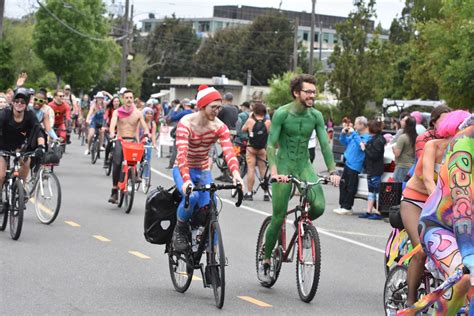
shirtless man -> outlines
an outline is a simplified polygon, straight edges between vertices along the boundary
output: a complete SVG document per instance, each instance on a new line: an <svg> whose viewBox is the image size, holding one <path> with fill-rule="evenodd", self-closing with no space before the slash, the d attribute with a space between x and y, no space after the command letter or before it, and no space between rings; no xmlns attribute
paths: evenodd
<svg viewBox="0 0 474 316"><path fill-rule="evenodd" d="M213 88L203 85L198 88L197 101L198 112L184 116L178 123L176 134L177 157L173 171L173 177L178 190L184 198L188 187L200 184L205 185L212 182L212 178L208 156L211 146L219 140L228 166L234 181L243 185L243 181L240 176L239 165L232 148L229 130L225 124L216 117L222 105L222 97L218 91ZM181 200L177 210L177 222L173 235L173 246L178 251L183 251L187 249L188 222L192 216L196 206L200 208L205 207L209 204L210 200L209 192L196 192L191 193L189 207L184 207L185 199Z"/></svg>
<svg viewBox="0 0 474 316"><path fill-rule="evenodd" d="M138 141L136 138L138 125L141 124L144 131L144 135L150 136L148 127L140 111L134 106L134 96L132 90L127 90L123 92L123 99L124 105L113 112L110 127L110 137L111 139L115 138L115 129L117 126L117 137L121 138L125 141ZM122 168L123 156L122 146L120 141L116 141L113 157L113 167L112 180L113 184L111 197L107 200L111 203L116 204L118 200L118 184Z"/></svg>

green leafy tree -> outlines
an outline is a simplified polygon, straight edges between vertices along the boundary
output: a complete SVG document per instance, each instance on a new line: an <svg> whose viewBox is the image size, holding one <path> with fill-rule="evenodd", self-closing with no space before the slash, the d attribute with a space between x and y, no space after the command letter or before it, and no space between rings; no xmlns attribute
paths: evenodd
<svg viewBox="0 0 474 316"><path fill-rule="evenodd" d="M163 77L168 76L190 76L192 73L193 57L200 45L200 41L192 28L192 24L177 18L174 15L170 18L165 18L162 23L156 26L149 36L148 45L146 51L146 55L148 64L148 68L144 73L141 91L142 96L149 96L153 91L153 82L156 81L157 76Z"/></svg>
<svg viewBox="0 0 474 316"><path fill-rule="evenodd" d="M363 113L367 101L371 100L374 94L373 90L374 74L374 64L378 62L373 60L374 54L366 53L367 43L367 35L370 30L370 25L369 21L375 14L374 8L375 0L371 0L366 4L362 1L357 10L350 13L347 20L341 23L336 26L337 33L341 43L336 45L333 53L329 58L328 62L334 64L334 70L331 72L329 80L330 90L337 96L340 101L339 107L341 112L352 117L355 117Z"/></svg>
<svg viewBox="0 0 474 316"><path fill-rule="evenodd" d="M5 41L1 41L0 44L0 92L5 90L13 85L15 74L14 70L12 66L12 59L11 48L9 44Z"/></svg>
<svg viewBox="0 0 474 316"><path fill-rule="evenodd" d="M34 51L43 61L46 67L56 75L57 87L61 84L62 80L66 80L77 88L89 88L91 84L97 82L103 73L106 65L110 64L109 56L117 56L118 48L112 39L105 39L109 28L105 16L105 4L99 0L82 1L78 0L69 0L66 6L63 0L47 0L44 5L40 7L36 14L36 24L34 34Z"/></svg>
<svg viewBox="0 0 474 316"><path fill-rule="evenodd" d="M292 72L287 72L280 75L276 75L272 77L269 81L270 91L266 96L265 100L269 108L274 111L279 107L283 105L287 104L293 101L293 97L291 95L290 89L290 85L291 79L297 74Z"/></svg>

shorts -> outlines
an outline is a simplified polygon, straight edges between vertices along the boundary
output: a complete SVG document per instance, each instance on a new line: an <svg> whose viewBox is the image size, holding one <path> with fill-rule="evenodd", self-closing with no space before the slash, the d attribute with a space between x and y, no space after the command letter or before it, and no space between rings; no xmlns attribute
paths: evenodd
<svg viewBox="0 0 474 316"><path fill-rule="evenodd" d="M378 195L380 191L381 181L381 176L369 176L367 177L368 189L368 200L374 201L377 200L377 195Z"/></svg>

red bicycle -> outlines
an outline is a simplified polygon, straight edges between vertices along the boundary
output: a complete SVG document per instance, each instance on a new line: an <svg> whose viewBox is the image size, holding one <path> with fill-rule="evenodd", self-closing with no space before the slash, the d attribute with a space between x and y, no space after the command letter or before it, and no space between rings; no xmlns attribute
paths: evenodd
<svg viewBox="0 0 474 316"><path fill-rule="evenodd" d="M263 222L259 232L256 249L256 258L257 276L262 286L269 288L275 284L279 276L282 263L287 262L293 262L295 250L297 251L296 262L296 276L298 292L301 300L309 303L314 297L316 293L319 281L321 264L321 252L319 236L316 228L313 224L309 216L310 201L309 196L312 187L321 183L326 184L330 182L329 177L321 177L315 182L309 182L297 179L293 176L289 176L289 182L299 187L301 191L299 203L294 209L288 211L286 215L295 214L295 219L294 224L296 229L289 243L287 245L286 226L286 216L276 245L272 252L271 260L270 279L265 280L260 274L260 268L263 262L265 251L265 238L267 230L271 222L272 216L268 216Z"/></svg>
<svg viewBox="0 0 474 316"><path fill-rule="evenodd" d="M122 165L123 166L121 179L124 179L118 183L119 196L119 200L118 207L122 207L122 205L125 205L125 212L128 214L131 210L133 205L135 188L135 183L137 180L137 165L141 160L144 153L144 142L139 143L129 142L124 141L121 137L117 140L120 141L122 146L123 153L124 159Z"/></svg>

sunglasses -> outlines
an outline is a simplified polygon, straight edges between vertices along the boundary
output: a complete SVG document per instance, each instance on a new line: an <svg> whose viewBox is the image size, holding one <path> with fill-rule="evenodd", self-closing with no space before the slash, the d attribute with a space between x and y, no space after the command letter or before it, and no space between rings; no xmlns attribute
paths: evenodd
<svg viewBox="0 0 474 316"><path fill-rule="evenodd" d="M41 104L45 103L45 100L41 99L39 99L35 97L34 99L34 103L38 103Z"/></svg>

